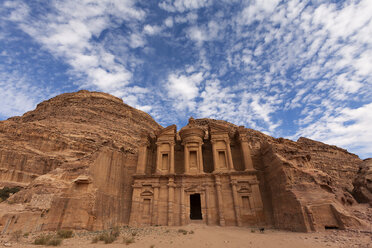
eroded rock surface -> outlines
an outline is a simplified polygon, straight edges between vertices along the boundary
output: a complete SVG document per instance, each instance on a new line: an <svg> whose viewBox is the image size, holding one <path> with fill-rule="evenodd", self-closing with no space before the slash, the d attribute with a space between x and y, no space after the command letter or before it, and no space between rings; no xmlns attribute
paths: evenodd
<svg viewBox="0 0 372 248"><path fill-rule="evenodd" d="M364 160L360 165L359 170L355 179L353 183L354 186L353 195L358 202L363 203L368 203L372 208L372 159L371 158Z"/></svg>
<svg viewBox="0 0 372 248"><path fill-rule="evenodd" d="M113 96L103 93L83 91L63 94L39 104L35 110L26 113L21 117L14 117L0 123L0 186L22 186L22 190L8 199L7 203L0 204L0 222L3 233L20 228L24 231L43 230L62 228L102 229L114 225L124 224L128 222L130 208L132 175L137 161L137 144L142 133L152 134L161 127L147 114L124 104L122 100Z"/></svg>
<svg viewBox="0 0 372 248"><path fill-rule="evenodd" d="M24 232L68 228L96 230L129 223L130 211L140 211L131 208L133 176L136 170L139 147L143 136L155 137L162 128L147 114L123 103L120 99L104 93L81 91L60 95L39 104L35 110L26 113L21 117L14 117L0 123L0 187L23 187L20 191L4 202L0 203L0 232L7 233L20 229ZM204 130L208 139L208 126L213 123L229 128L230 145L234 157L239 157L239 141L236 137L238 130L243 128L247 135L254 168L258 171L257 175L263 206L265 226L296 231L324 230L324 228L355 229L364 229L371 225L372 215L366 206L355 201L354 197L361 203L371 202L371 159L363 161L356 156L343 149L305 138L301 138L296 142L282 138L276 139L257 131L245 128L223 121L207 119L196 119L194 124ZM240 160L233 160L234 166L237 171L244 169Z"/></svg>

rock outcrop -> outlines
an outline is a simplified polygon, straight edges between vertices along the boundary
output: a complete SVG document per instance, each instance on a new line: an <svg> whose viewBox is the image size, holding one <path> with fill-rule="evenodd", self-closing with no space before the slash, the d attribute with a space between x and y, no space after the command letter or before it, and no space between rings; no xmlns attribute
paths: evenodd
<svg viewBox="0 0 372 248"><path fill-rule="evenodd" d="M353 183L354 187L354 189L352 193L356 200L360 203L368 203L372 208L372 159L371 158L364 160L360 165L357 175Z"/></svg>
<svg viewBox="0 0 372 248"><path fill-rule="evenodd" d="M139 143L144 135L154 137L162 127L147 114L124 104L122 100L104 93L84 91L60 95L39 104L35 110L26 113L21 117L13 117L0 123L0 187L21 187L21 190L0 204L0 231L6 233L21 229L23 232L67 228L98 230L129 223L132 197L132 177L136 170ZM253 165L258 172L259 187L264 207L265 222L267 226L296 231L325 230L323 228L362 229L371 224L371 220L365 213L365 205L357 203L371 203L371 160L361 161L359 157L340 148L301 137L297 142L281 138L277 139L251 129L246 129ZM242 128L228 122L208 119L198 119L194 122L208 134L208 124L214 123L228 127L231 139L232 153L239 144L235 137L238 129ZM240 166L238 162L233 161L236 167Z"/></svg>
<svg viewBox="0 0 372 248"><path fill-rule="evenodd" d="M371 217L364 205L354 209L357 203L353 197L353 180L357 177L358 168L362 161L357 155L349 153L344 149L302 137L296 142L281 138L276 139L255 130L248 129L253 163L255 168L259 171L260 188L266 216L266 223L277 228L295 231L316 231L331 228L343 229L352 228L368 228ZM208 119L200 119L195 122L205 128L211 121L230 128L230 136L234 136L238 127L228 122ZM364 188L368 183L366 168L369 166L363 166L363 182ZM353 212L357 210L357 217ZM361 212L358 208L364 208Z"/></svg>
<svg viewBox="0 0 372 248"><path fill-rule="evenodd" d="M7 232L21 228L25 231L44 230L64 228L102 229L115 225L128 223L130 207L132 175L135 169L137 158L137 144L142 133L152 134L161 127L147 114L124 104L122 100L104 93L81 91L80 92L63 94L39 104L35 110L26 113L21 117L14 117L0 123L0 186L7 186L11 187L20 186L22 190L8 199L6 203L0 204L0 226L3 232Z"/></svg>

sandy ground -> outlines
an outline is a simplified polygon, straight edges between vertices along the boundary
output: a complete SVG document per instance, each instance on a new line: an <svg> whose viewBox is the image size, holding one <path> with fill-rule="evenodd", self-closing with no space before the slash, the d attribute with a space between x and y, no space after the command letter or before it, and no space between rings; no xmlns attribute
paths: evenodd
<svg viewBox="0 0 372 248"><path fill-rule="evenodd" d="M93 244L91 240L101 232L90 232L82 231L76 232L73 238L63 240L61 247L123 247L128 246L133 248L138 247L144 248L159 247L167 248L173 247L182 248L211 247L216 248L229 247L276 248L284 248L345 247L372 247L372 234L353 231L345 231L331 230L319 233L297 233L274 230L266 230L262 233L257 229L237 227L230 227L208 226L197 224L193 224L183 227L159 227L137 228L122 228L121 233L117 240L111 244L105 244L101 241L97 243ZM18 242L12 241L13 235L2 235L0 238L0 246L7 247L41 247L31 244L40 233L33 233L26 237L22 236ZM127 237L134 237L134 243L126 245L123 241Z"/></svg>

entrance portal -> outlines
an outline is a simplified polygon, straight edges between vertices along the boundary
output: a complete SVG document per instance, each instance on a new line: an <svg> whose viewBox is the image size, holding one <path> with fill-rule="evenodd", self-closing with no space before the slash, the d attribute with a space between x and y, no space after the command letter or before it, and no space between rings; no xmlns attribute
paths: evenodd
<svg viewBox="0 0 372 248"><path fill-rule="evenodd" d="M202 219L201 206L200 194L194 194L190 195L190 219L193 220L200 220Z"/></svg>

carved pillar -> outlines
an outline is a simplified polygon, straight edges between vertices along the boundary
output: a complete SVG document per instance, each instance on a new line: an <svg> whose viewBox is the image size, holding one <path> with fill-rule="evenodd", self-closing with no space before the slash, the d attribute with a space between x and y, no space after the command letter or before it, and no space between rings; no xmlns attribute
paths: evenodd
<svg viewBox="0 0 372 248"><path fill-rule="evenodd" d="M245 170L254 170L253 164L251 156L251 153L248 141L248 139L246 131L244 131L244 127L240 125L239 130L239 137L243 159Z"/></svg>
<svg viewBox="0 0 372 248"><path fill-rule="evenodd" d="M228 164L228 169L231 171L235 170L234 169L232 157L230 143L229 139L226 139L225 141L227 154Z"/></svg>
<svg viewBox="0 0 372 248"><path fill-rule="evenodd" d="M237 192L236 184L237 185L236 181L232 181L231 184L233 196L234 207L236 220L237 226L242 226L241 215L240 213L239 200Z"/></svg>
<svg viewBox="0 0 372 248"><path fill-rule="evenodd" d="M251 185L254 201L254 206L255 210L261 210L263 207L262 201L259 188L258 183L254 183L256 184Z"/></svg>
<svg viewBox="0 0 372 248"><path fill-rule="evenodd" d="M176 185L175 186L174 180L173 178L169 178L168 189L168 226L173 226L174 224L173 216L174 200L174 189Z"/></svg>
<svg viewBox="0 0 372 248"><path fill-rule="evenodd" d="M168 200L167 202L169 191L168 193L168 188L167 184L160 184L159 192L159 196L158 215L158 224L161 225L167 225L168 219ZM165 193L166 197L160 197L163 195L164 196Z"/></svg>
<svg viewBox="0 0 372 248"><path fill-rule="evenodd" d="M206 206L207 213L206 220L206 224L208 225L212 223L211 211L212 209L211 210L212 205L211 207L210 190L210 185L208 185L210 184L206 185L205 190Z"/></svg>
<svg viewBox="0 0 372 248"><path fill-rule="evenodd" d="M225 226L224 212L223 203L222 195L221 182L219 177L215 177L216 181L215 183L217 192L218 209L219 217L219 222L221 226Z"/></svg>
<svg viewBox="0 0 372 248"><path fill-rule="evenodd" d="M203 159L202 152L202 144L204 143L199 143L198 153L199 165L199 173L204 173Z"/></svg>
<svg viewBox="0 0 372 248"><path fill-rule="evenodd" d="M140 223L141 211L141 203L140 205L141 198L140 194L141 192L141 187L143 187L139 184L135 183L132 187L133 187L132 200L132 206L130 220L130 224L133 225L137 225ZM138 211L133 211L136 210Z"/></svg>
<svg viewBox="0 0 372 248"><path fill-rule="evenodd" d="M181 225L185 225L186 212L185 205L185 195L184 188L185 187L181 186L181 194L180 198L181 210Z"/></svg>
<svg viewBox="0 0 372 248"><path fill-rule="evenodd" d="M190 124L180 131L180 136L183 142L182 143L184 146L184 164L186 174L194 174L203 173L203 164L201 144L202 144L205 133L201 128L195 126L192 117ZM194 151L196 157L193 156L192 159L193 164L196 163L196 167L190 167L190 159L191 151L194 155Z"/></svg>
<svg viewBox="0 0 372 248"><path fill-rule="evenodd" d="M201 206L202 218L202 220L205 224L207 221L207 214L208 212L206 199L205 190L204 191L204 192L200 194Z"/></svg>
<svg viewBox="0 0 372 248"><path fill-rule="evenodd" d="M161 167L162 165L161 166L162 161L161 152L159 148L159 147L161 144L160 142L156 142L157 149L156 162L156 173L161 173L162 169Z"/></svg>
<svg viewBox="0 0 372 248"><path fill-rule="evenodd" d="M154 188L154 198L153 203L152 220L152 225L158 225L158 212L159 196L159 185L155 185Z"/></svg>
<svg viewBox="0 0 372 248"><path fill-rule="evenodd" d="M213 163L214 167L213 171L218 171L219 169L218 160L218 156L216 148L216 142L215 140L211 140L212 145L213 159Z"/></svg>
<svg viewBox="0 0 372 248"><path fill-rule="evenodd" d="M189 151L186 143L184 143L184 166L185 174L188 174L189 172Z"/></svg>
<svg viewBox="0 0 372 248"><path fill-rule="evenodd" d="M145 174L145 172L147 161L147 147L148 143L144 144L139 148L138 155L137 169L136 172L138 174Z"/></svg>
<svg viewBox="0 0 372 248"><path fill-rule="evenodd" d="M173 141L169 143L170 145L170 163L169 172L170 174L174 174L175 172L175 164L174 166L175 159L174 152L175 142Z"/></svg>

